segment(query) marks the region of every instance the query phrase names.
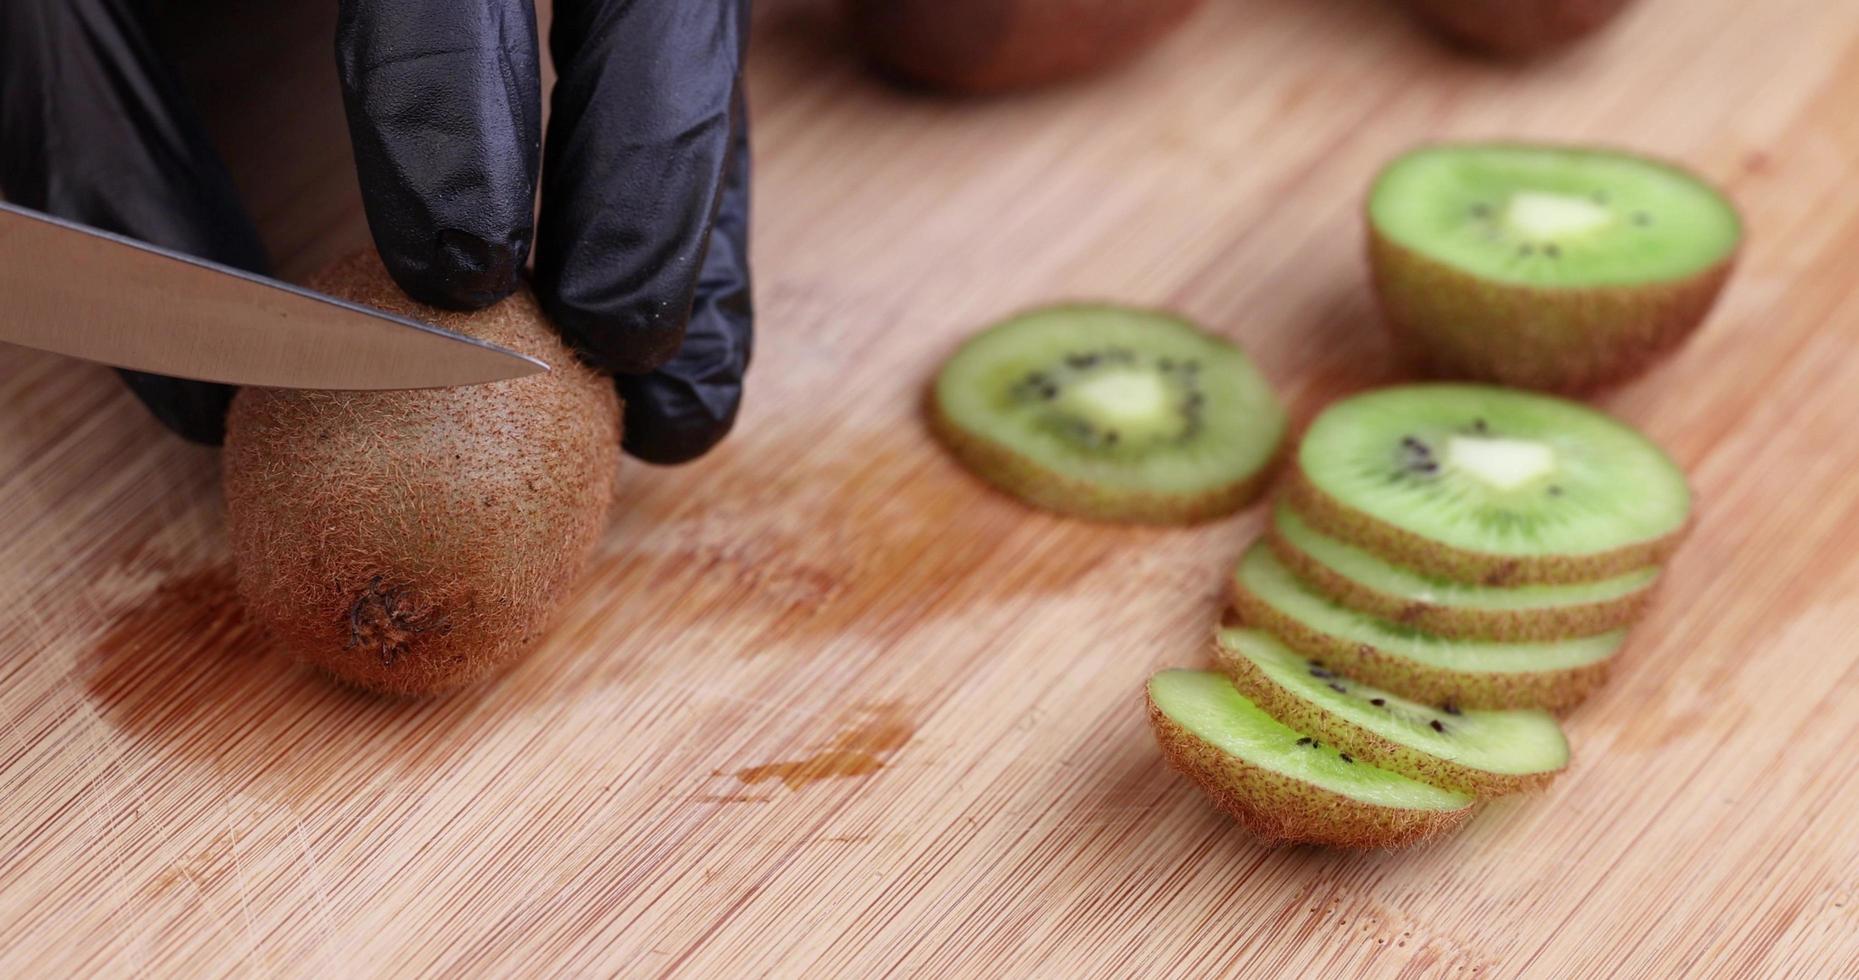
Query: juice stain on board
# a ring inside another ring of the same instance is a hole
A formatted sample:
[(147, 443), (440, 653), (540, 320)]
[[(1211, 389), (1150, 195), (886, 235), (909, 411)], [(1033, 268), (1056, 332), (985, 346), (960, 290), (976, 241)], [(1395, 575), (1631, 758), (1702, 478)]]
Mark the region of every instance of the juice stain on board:
[(823, 750), (805, 758), (757, 765), (737, 770), (734, 774), (739, 781), (750, 785), (778, 779), (793, 791), (814, 783), (827, 780), (868, 776), (885, 768), (888, 757), (908, 744), (915, 735), (916, 726), (903, 706), (895, 701), (864, 709), (869, 716), (845, 729)]
[(305, 809), (325, 801), (347, 801), (380, 787), (430, 778), (479, 741), (495, 736), (501, 712), (485, 706), (497, 684), (443, 699), (404, 701), (381, 698), (337, 684), (281, 655), (242, 611), (231, 562), (222, 561), (170, 574), (152, 590), (119, 608), (93, 646), (78, 657), (75, 674), (101, 721), (133, 737), (136, 747), (153, 751), (226, 789)]

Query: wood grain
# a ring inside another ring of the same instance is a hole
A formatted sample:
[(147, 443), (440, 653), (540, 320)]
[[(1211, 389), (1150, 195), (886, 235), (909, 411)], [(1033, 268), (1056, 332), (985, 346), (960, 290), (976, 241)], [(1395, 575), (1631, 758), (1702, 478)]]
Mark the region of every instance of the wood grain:
[[(502, 682), (440, 703), (404, 705), (352, 694), (280, 661), (231, 603), (214, 453), (165, 437), (104, 370), (14, 350), (0, 358), (0, 921), (0, 975), (1218, 976), (1859, 976), (1859, 542), (1859, 193), (1859, 5), (1811, 0), (1644, 0), (1597, 43), (1522, 71), (1453, 56), (1370, 0), (1218, 0), (1155, 56), (1095, 83), (1014, 99), (962, 104), (888, 89), (865, 74), (823, 5), (761, 2), (751, 72), (758, 133), (759, 356), (738, 435), (709, 459), (680, 469), (626, 468), (618, 519), (560, 630)], [(1043, 517), (987, 492), (935, 450), (915, 414), (921, 383), (964, 331), (1018, 307), (1052, 298), (1101, 297), (1176, 307), (1246, 344), (1304, 418), (1337, 394), (1397, 378), (1367, 299), (1357, 209), (1375, 166), (1415, 140), (1462, 135), (1616, 141), (1685, 160), (1733, 189), (1755, 232), (1744, 264), (1709, 327), (1669, 365), (1603, 401), (1669, 446), (1699, 488), (1702, 518), (1610, 687), (1571, 717), (1575, 768), (1543, 795), (1495, 804), (1461, 835), (1416, 853), (1344, 854), (1260, 847), (1163, 768), (1143, 725), (1140, 683), (1157, 666), (1198, 663), (1227, 571), (1261, 514), (1182, 531), (1105, 528)], [(241, 56), (202, 71), (207, 109), (285, 273), (297, 277), (364, 238), (328, 69), (328, 3), (226, 16)]]

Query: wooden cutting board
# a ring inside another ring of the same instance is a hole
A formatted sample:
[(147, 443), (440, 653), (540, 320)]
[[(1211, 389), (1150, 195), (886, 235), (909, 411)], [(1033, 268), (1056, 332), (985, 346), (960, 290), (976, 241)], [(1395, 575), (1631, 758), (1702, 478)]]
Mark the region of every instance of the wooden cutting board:
[[(344, 691), (280, 659), (241, 619), (232, 598), (214, 454), (164, 435), (103, 369), (11, 349), (0, 364), (0, 975), (1040, 975), (1856, 975), (1859, 951), (1859, 347), (1859, 5), (1818, 0), (1645, 0), (1597, 44), (1521, 71), (1451, 55), (1370, 0), (1219, 0), (1153, 57), (1099, 82), (1023, 98), (967, 103), (906, 94), (872, 81), (819, 4), (770, 0), (759, 9), (751, 80), (757, 124), (760, 347), (738, 435), (707, 460), (677, 470), (627, 466), (619, 515), (562, 626), (502, 682), (435, 704), (392, 703)], [(1617, 141), (1686, 160), (1733, 190), (1754, 229), (1745, 264), (1706, 331), (1667, 367), (1602, 401), (1671, 448), (1699, 489), (1702, 519), (1607, 689), (1568, 719), (1578, 761), (1547, 793), (1492, 805), (1461, 835), (1418, 852), (1351, 854), (1261, 847), (1163, 768), (1143, 722), (1139, 688), (1156, 667), (1200, 663), (1228, 568), (1260, 524), (1259, 511), (1189, 530), (1118, 529), (1048, 518), (986, 491), (936, 450), (916, 417), (920, 385), (965, 331), (1023, 305), (1099, 296), (1178, 308), (1246, 344), (1303, 419), (1337, 394), (1396, 379), (1365, 290), (1358, 205), (1377, 164), (1415, 140), (1465, 134)], [(286, 275), (297, 277), (365, 240), (328, 61), (329, 3), (197, 16), (238, 43), (227, 61), (203, 61), (194, 78)]]

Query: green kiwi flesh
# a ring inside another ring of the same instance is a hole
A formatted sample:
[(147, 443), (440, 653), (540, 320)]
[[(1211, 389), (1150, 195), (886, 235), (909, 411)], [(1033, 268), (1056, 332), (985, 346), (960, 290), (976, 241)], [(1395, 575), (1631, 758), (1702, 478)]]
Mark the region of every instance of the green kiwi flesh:
[(1605, 677), (1609, 661), (1624, 641), (1625, 631), (1544, 643), (1517, 643), (1445, 639), (1357, 612), (1336, 604), (1296, 578), (1261, 540), (1247, 550), (1233, 577), (1233, 606), (1242, 624), (1268, 632), (1299, 654), (1321, 661), (1332, 671), (1417, 701), (1468, 708), (1563, 710), (1583, 700)]
[(1300, 579), (1342, 606), (1441, 637), (1529, 642), (1593, 635), (1627, 627), (1642, 615), (1661, 571), (1652, 566), (1602, 580), (1561, 585), (1478, 586), (1420, 574), (1312, 529), (1287, 502), (1279, 501), (1267, 537), (1274, 555)]
[(1058, 306), (1012, 318), (969, 339), (947, 362), (931, 387), (931, 426), (955, 455), (982, 478), (1038, 507), (1092, 519), (1155, 523), (1188, 523), (1230, 513), (1257, 498), (1285, 436), (1286, 415), (1265, 379), (1241, 349), (1178, 318), (1163, 313), (1106, 306)]
[(1252, 832), (1271, 841), (1353, 847), (1395, 847), (1415, 843), (1458, 825), (1469, 815), (1474, 798), (1370, 765), (1285, 725), (1239, 693), (1226, 677), (1212, 671), (1168, 670), (1154, 675), (1147, 685), (1149, 717), (1157, 739), (1171, 765), (1201, 787), (1214, 802)]
[(1527, 57), (1565, 46), (1607, 25), (1631, 0), (1401, 0), (1412, 13), (1447, 38), (1469, 48), (1504, 57)]
[(1705, 318), (1728, 276), (1743, 237), (1739, 215), (1726, 197), (1705, 181), (1675, 166), (1622, 152), (1574, 147), (1507, 144), (1447, 144), (1422, 147), (1389, 163), (1373, 184), (1367, 211), (1373, 278), (1387, 324), (1403, 350), (1441, 374), (1549, 390), (1581, 391), (1634, 376), (1682, 342)]
[(1690, 520), (1691, 496), (1684, 474), (1663, 451), (1632, 428), (1600, 412), (1565, 399), (1481, 385), (1422, 384), (1376, 390), (1335, 403), (1314, 419), (1301, 442), (1286, 493), (1291, 506), (1315, 529), (1423, 574), (1490, 586), (1557, 584), (1613, 578), (1660, 564), (1677, 545)]
[(1538, 710), (1489, 711), (1420, 703), (1353, 680), (1291, 650), (1269, 634), (1257, 630), (1225, 628), (1218, 634), (1219, 662), (1241, 694), (1282, 723), (1368, 763), (1434, 785), (1478, 796), (1500, 795), (1539, 787), (1567, 765), (1568, 743), (1553, 716)]

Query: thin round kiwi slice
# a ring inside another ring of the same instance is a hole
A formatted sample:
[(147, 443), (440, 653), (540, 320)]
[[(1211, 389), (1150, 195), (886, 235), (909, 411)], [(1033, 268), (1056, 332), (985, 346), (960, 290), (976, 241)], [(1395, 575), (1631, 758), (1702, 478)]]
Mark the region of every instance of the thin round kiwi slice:
[(1710, 184), (1675, 166), (1626, 153), (1597, 149), (1509, 144), (1449, 144), (1424, 147), (1396, 159), (1376, 178), (1368, 205), (1370, 252), (1376, 290), (1393, 333), (1405, 348), (1444, 374), (1554, 390), (1582, 390), (1634, 375), (1689, 336), (1708, 312), (1730, 273), (1743, 234), (1735, 207)]
[(1554, 717), (1539, 710), (1489, 711), (1423, 704), (1353, 680), (1329, 669), (1324, 663), (1298, 654), (1270, 635), (1255, 629), (1221, 629), (1215, 656), (1242, 695), (1285, 724), (1350, 754), (1354, 758), (1434, 785), (1478, 796), (1504, 795), (1543, 786), (1567, 764), (1570, 748)]
[(1332, 671), (1418, 701), (1464, 708), (1561, 710), (1577, 704), (1605, 679), (1608, 663), (1624, 641), (1625, 631), (1547, 643), (1511, 643), (1444, 639), (1348, 609), (1320, 595), (1298, 580), (1260, 540), (1242, 558), (1233, 580), (1233, 606), (1243, 624), (1267, 631), (1294, 650), (1326, 664)]
[(1443, 637), (1528, 642), (1587, 636), (1623, 628), (1638, 620), (1649, 602), (1661, 570), (1651, 566), (1602, 580), (1561, 585), (1477, 586), (1426, 575), (1401, 567), (1311, 528), (1287, 502), (1279, 501), (1266, 538), (1275, 556), (1300, 579), (1343, 606), (1386, 620)]
[(1688, 526), (1692, 498), (1683, 473), (1663, 451), (1630, 427), (1586, 406), (1552, 397), (1481, 385), (1427, 384), (1380, 389), (1334, 403), (1311, 424), (1298, 448), (1296, 472), (1286, 487), (1289, 501), (1312, 527), (1422, 573), (1488, 586), (1559, 584), (1612, 578), (1664, 562)]
[(1239, 347), (1164, 313), (1105, 306), (1059, 306), (1027, 313), (990, 328), (967, 341), (943, 367), (932, 388), (931, 425), (956, 456), (984, 479), (1038, 507), (1092, 519), (1155, 523), (1189, 523), (1230, 513), (1255, 499), (1286, 432), (1286, 415), (1263, 376)]
[(1470, 813), (1474, 798), (1370, 765), (1283, 724), (1239, 693), (1225, 676), (1211, 671), (1165, 670), (1152, 677), (1147, 687), (1149, 717), (1158, 741), (1171, 765), (1201, 787), (1214, 802), (1252, 832), (1272, 841), (1351, 847), (1396, 847), (1414, 843), (1459, 825)]

